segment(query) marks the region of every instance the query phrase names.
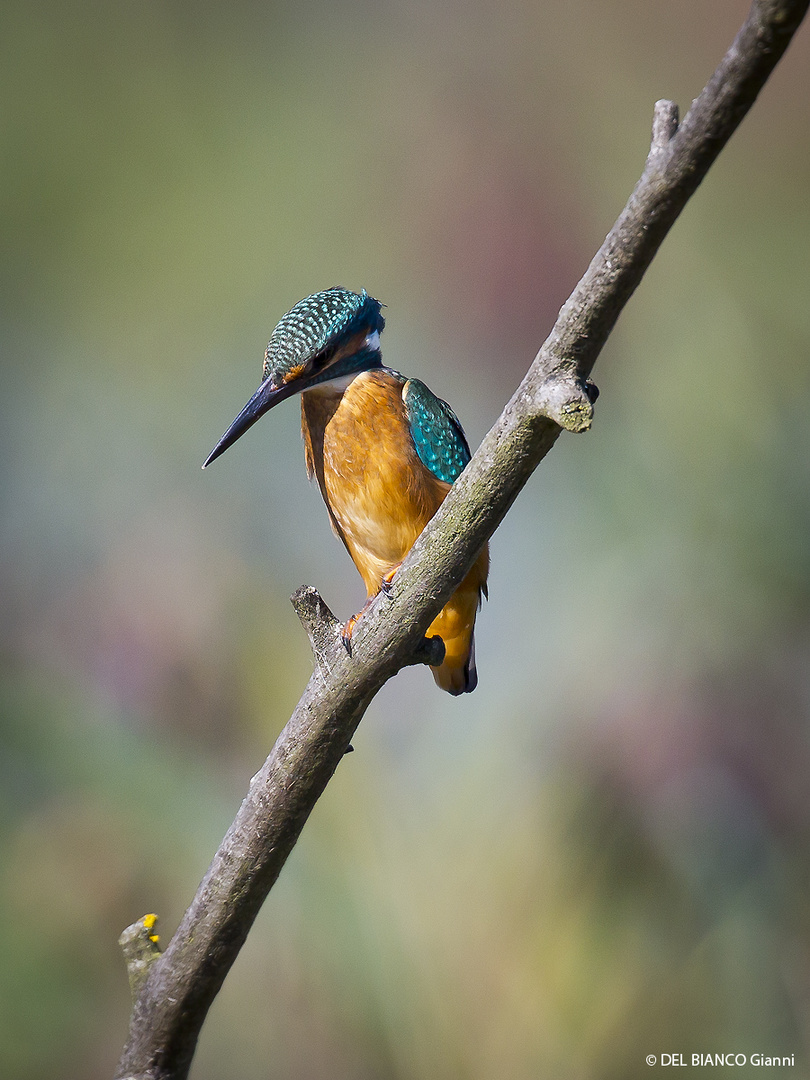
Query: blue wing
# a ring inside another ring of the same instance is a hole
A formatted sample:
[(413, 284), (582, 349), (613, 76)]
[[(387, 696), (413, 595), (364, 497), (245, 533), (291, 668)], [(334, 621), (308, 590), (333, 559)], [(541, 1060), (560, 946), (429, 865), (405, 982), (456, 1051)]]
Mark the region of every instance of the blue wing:
[(403, 389), (403, 399), (412, 437), (420, 460), (439, 480), (452, 484), (471, 458), (470, 450), (460, 422), (448, 404), (437, 397), (420, 380), (412, 379), (405, 382)]

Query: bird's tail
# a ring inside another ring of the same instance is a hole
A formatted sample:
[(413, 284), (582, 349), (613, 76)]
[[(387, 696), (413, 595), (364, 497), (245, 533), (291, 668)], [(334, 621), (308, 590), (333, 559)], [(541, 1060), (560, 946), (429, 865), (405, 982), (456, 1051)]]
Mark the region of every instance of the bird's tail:
[(468, 633), (445, 641), (445, 659), (441, 666), (431, 668), (437, 686), (455, 696), (471, 692), (476, 688), (478, 680), (475, 659), (474, 634), (472, 630)]
[(427, 630), (427, 637), (436, 635), (442, 638), (445, 646), (445, 655), (442, 665), (431, 668), (435, 681), (439, 687), (455, 696), (473, 691), (477, 684), (474, 641), (474, 626), (481, 595), (485, 590), (488, 564), (488, 554), (485, 548), (479, 559), (465, 579)]

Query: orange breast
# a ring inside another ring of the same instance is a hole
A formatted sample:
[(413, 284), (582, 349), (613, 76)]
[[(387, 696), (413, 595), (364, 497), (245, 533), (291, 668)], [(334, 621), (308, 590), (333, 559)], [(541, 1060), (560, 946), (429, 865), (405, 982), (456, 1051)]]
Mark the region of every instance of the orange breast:
[[(379, 592), (383, 577), (400, 564), (451, 488), (432, 474), (417, 456), (402, 400), (402, 382), (383, 369), (357, 375), (346, 388), (315, 387), (302, 394), (302, 426), (308, 472), (316, 477), (335, 531), (346, 546), (365, 583), (369, 598)], [(445, 663), (433, 670), (437, 684), (454, 695), (473, 689), (476, 681), (473, 642), (474, 622), (481, 595), (485, 591), (489, 564), (488, 549), (486, 545), (468, 574), (426, 633), (442, 637), (446, 650)]]
[(344, 391), (333, 387), (313, 388), (302, 395), (302, 422), (308, 470), (316, 476), (336, 532), (346, 545), (365, 582), (369, 597), (379, 591), (381, 578), (400, 563), (445, 496), (449, 486), (436, 479), (419, 460), (412, 441), (402, 399), (402, 383), (386, 371), (361, 372)]

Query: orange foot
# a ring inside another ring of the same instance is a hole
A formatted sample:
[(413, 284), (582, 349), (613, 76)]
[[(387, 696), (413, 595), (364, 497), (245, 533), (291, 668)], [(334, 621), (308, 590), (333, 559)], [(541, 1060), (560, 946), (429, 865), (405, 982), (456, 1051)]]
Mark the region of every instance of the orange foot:
[[(343, 643), (346, 648), (350, 656), (351, 654), (351, 641), (353, 632), (356, 625), (359, 620), (366, 612), (379, 594), (369, 597), (361, 610), (347, 621), (344, 626), (341, 635)], [(381, 581), (380, 590), (385, 596), (389, 595), (395, 575), (401, 565), (400, 562), (384, 575)]]
[(390, 594), (394, 578), (401, 565), (401, 561), (384, 575), (381, 581), (381, 591), (386, 595)]
[(374, 596), (368, 598), (362, 609), (359, 612), (348, 619), (343, 628), (341, 636), (344, 645), (350, 656), (351, 654), (351, 641), (353, 632), (356, 624), (369, 608), (376, 597)]

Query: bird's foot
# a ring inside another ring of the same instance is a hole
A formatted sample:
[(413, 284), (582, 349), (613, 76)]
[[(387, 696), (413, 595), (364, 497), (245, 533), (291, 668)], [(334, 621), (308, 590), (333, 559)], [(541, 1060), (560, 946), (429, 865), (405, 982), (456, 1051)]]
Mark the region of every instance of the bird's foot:
[(354, 627), (359, 618), (360, 614), (359, 612), (357, 615), (353, 616), (345, 623), (341, 634), (341, 638), (347, 652), (351, 656), (352, 651), (351, 646), (351, 641)]
[(392, 590), (394, 578), (402, 563), (400, 562), (386, 573), (382, 578), (380, 587), (380, 591), (386, 596), (389, 596)]
[(344, 645), (349, 655), (351, 656), (351, 642), (354, 629), (359, 620), (369, 608), (376, 597), (372, 596), (366, 602), (361, 610), (347, 620), (342, 629), (341, 637)]
[(351, 656), (351, 641), (354, 629), (357, 623), (370, 607), (380, 593), (387, 597), (391, 592), (394, 578), (401, 564), (400, 562), (382, 577), (379, 593), (369, 597), (362, 609), (345, 623), (341, 634), (342, 642)]

